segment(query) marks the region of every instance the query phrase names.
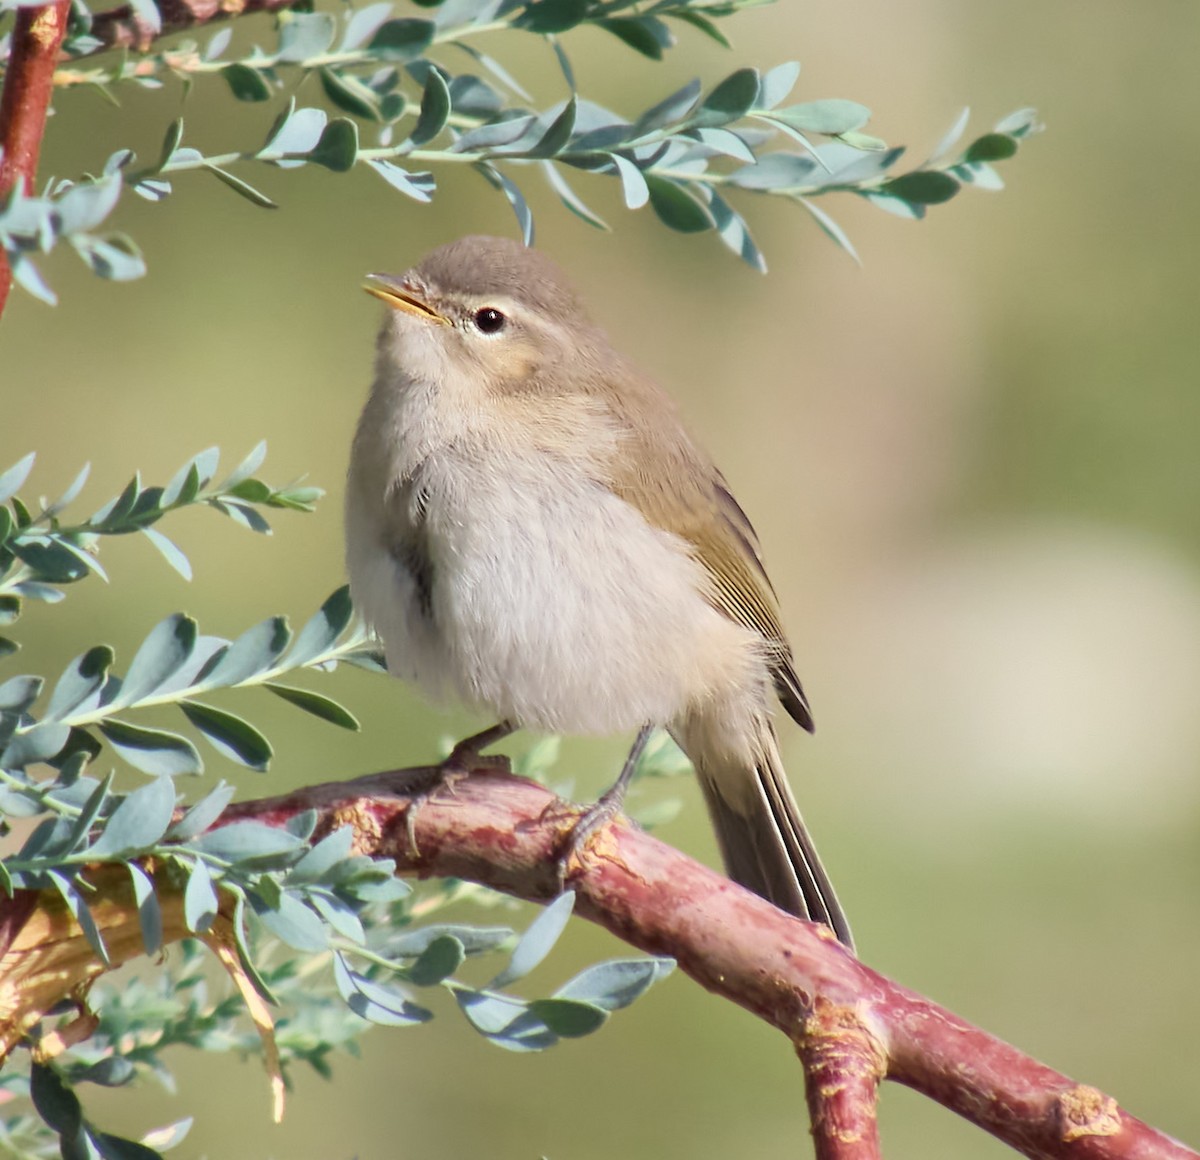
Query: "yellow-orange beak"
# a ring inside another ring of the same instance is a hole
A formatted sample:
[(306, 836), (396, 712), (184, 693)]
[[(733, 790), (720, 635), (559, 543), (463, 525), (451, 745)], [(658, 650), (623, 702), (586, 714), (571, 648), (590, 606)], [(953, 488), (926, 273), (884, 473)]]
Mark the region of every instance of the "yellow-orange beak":
[(382, 274), (373, 273), (367, 275), (367, 279), (362, 288), (368, 293), (378, 298), (390, 306), (431, 322), (443, 325), (449, 325), (449, 320), (424, 302), (414, 294), (412, 286), (405, 278)]

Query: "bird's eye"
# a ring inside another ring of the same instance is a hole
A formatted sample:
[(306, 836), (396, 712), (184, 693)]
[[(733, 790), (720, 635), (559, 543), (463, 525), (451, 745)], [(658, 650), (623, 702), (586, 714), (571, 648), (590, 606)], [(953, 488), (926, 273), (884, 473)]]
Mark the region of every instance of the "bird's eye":
[(474, 324), (480, 332), (491, 335), (500, 332), (505, 326), (507, 322), (506, 316), (499, 310), (490, 307), (486, 307), (478, 310), (473, 317)]

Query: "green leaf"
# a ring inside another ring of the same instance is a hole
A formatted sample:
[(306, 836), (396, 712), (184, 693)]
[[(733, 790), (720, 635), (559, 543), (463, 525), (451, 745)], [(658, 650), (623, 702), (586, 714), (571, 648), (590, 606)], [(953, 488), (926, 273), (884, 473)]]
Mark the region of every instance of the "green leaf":
[(274, 615), (243, 633), (220, 657), (199, 683), (199, 687), (208, 688), (235, 686), (271, 668), (287, 646), (291, 636), (285, 617)]
[(963, 161), (970, 163), (980, 163), (1004, 160), (1011, 157), (1017, 152), (1018, 144), (1014, 138), (1006, 134), (994, 132), (979, 137), (969, 145), (963, 156)]
[[(182, 466), (167, 484), (160, 497), (160, 504), (163, 510), (177, 506), (183, 506), (194, 502), (202, 486), (200, 471), (201, 456), (197, 456)], [(205, 454), (214, 456), (218, 453), (216, 448), (212, 448)]]
[(701, 82), (695, 79), (649, 109), (639, 117), (634, 130), (634, 136), (639, 136), (670, 123), (683, 120), (692, 112), (700, 98)]
[(335, 953), (333, 962), (335, 982), (340, 995), (351, 1010), (362, 1018), (381, 1026), (407, 1026), (429, 1021), (433, 1017), (431, 1012), (412, 1003), (402, 995), (377, 983), (350, 969), (343, 955)]
[[(315, 952), (323, 950), (328, 946), (329, 936), (326, 926), (314, 911), (290, 894), (285, 893), (280, 897), (278, 908), (255, 905), (255, 911), (263, 925), (277, 938), (297, 950), (305, 952)], [(251, 895), (252, 903), (258, 901), (255, 896)]]
[(352, 168), (358, 155), (358, 132), (356, 124), (347, 118), (335, 118), (326, 125), (316, 146), (309, 155), (309, 160), (335, 172), (346, 172)]
[(342, 826), (330, 833), (307, 852), (288, 873), (288, 884), (314, 883), (321, 880), (333, 866), (344, 861), (351, 856), (354, 838), (354, 830), (352, 826)]
[(814, 218), (822, 230), (857, 262), (861, 264), (859, 257), (849, 238), (835, 220), (808, 199), (804, 198), (797, 199)]
[(692, 131), (700, 143), (711, 149), (748, 164), (753, 164), (755, 160), (754, 152), (740, 134), (724, 128), (714, 127), (703, 127)]
[(266, 440), (260, 440), (221, 484), (218, 490), (229, 491), (249, 481), (265, 460), (268, 447)]
[(666, 958), (615, 960), (596, 964), (584, 970), (555, 992), (554, 998), (582, 1001), (612, 1011), (629, 1006), (651, 985), (670, 974), (675, 965), (674, 960)]
[(145, 275), (146, 269), (145, 260), (133, 239), (124, 234), (108, 234), (101, 239), (74, 235), (70, 240), (72, 247), (91, 268), (92, 273), (115, 282), (130, 282)]
[(114, 657), (112, 649), (105, 645), (94, 647), (75, 659), (60, 677), (51, 696), (43, 720), (54, 721), (70, 715), (79, 705), (103, 686)]
[(158, 777), (123, 798), (107, 821), (98, 838), (86, 851), (89, 860), (98, 861), (119, 860), (145, 851), (157, 845), (164, 837), (170, 825), (175, 803), (175, 790), (173, 782), (169, 778)]
[(536, 118), (530, 114), (494, 121), (474, 128), (461, 135), (451, 147), (451, 152), (483, 152), (501, 149), (508, 146), (515, 152), (518, 142), (523, 143), (536, 124)]
[(527, 975), (542, 962), (550, 952), (565, 928), (573, 910), (575, 895), (573, 891), (565, 891), (546, 906), (521, 936), (510, 957), (509, 965), (488, 984), (489, 989), (499, 989)]
[(261, 859), (272, 859), (303, 849), (304, 841), (282, 828), (269, 826), (256, 821), (235, 821), (204, 834), (189, 844), (191, 848), (230, 863), (239, 863)]
[(9, 254), (9, 262), (14, 282), (36, 299), (51, 306), (57, 305), (58, 298), (42, 277), (34, 262), (21, 252)]
[(148, 955), (154, 955), (161, 949), (163, 928), (161, 908), (155, 894), (153, 882), (145, 872), (134, 862), (127, 863), (131, 877), (135, 901), (138, 908), (139, 922), (145, 950)]
[(594, 1005), (571, 999), (552, 998), (535, 1000), (528, 1005), (530, 1013), (543, 1021), (552, 1032), (565, 1038), (577, 1038), (595, 1032), (607, 1021), (608, 1012)]
[(362, 944), (366, 941), (366, 933), (362, 923), (354, 909), (347, 903), (338, 898), (330, 897), (318, 892), (307, 892), (307, 901), (325, 923), (337, 934), (355, 943)]
[(515, 183), (503, 173), (487, 162), (478, 162), (475, 167), (492, 185), (503, 193), (515, 213), (525, 246), (532, 246), (534, 238), (534, 225), (532, 213), (522, 193)]
[(183, 135), (184, 127), (183, 118), (179, 117), (169, 124), (165, 134), (158, 161), (155, 167), (155, 171), (160, 170), (169, 163), (180, 143)]
[(723, 48), (729, 49), (733, 46), (730, 41), (712, 20), (698, 12), (690, 9), (677, 9), (669, 13), (672, 17), (691, 25), (699, 30)]
[(778, 105), (790, 94), (801, 72), (801, 68), (798, 62), (786, 62), (771, 69), (762, 76), (757, 107), (766, 110), (774, 109)]
[(577, 111), (575, 99), (573, 95), (532, 148), (526, 151), (527, 156), (537, 158), (549, 158), (558, 154), (569, 142), (574, 129)]
[(588, 11), (588, 0), (537, 0), (537, 2), (528, 4), (522, 14), (513, 22), (515, 26), (539, 34), (553, 34), (565, 32), (577, 26), (586, 18)]
[(180, 842), (188, 842), (207, 830), (217, 819), (232, 799), (235, 792), (235, 786), (222, 782), (187, 810), (183, 817), (169, 830), (168, 839)]
[(82, 182), (76, 185), (57, 201), (56, 209), (59, 219), (59, 228), (62, 234), (77, 234), (95, 229), (106, 219), (115, 207), (121, 191), (122, 184), (119, 176), (113, 174), (99, 180)]
[(948, 156), (960, 139), (966, 128), (970, 115), (970, 107), (964, 107), (951, 126), (940, 140), (932, 152), (928, 163), (932, 168), (940, 161)]
[(278, 119), (269, 136), (266, 144), (256, 155), (259, 159), (268, 160), (283, 168), (294, 168), (304, 164), (308, 156), (317, 145), (328, 120), (324, 111), (315, 107), (294, 108), (294, 100)]
[(392, 5), (386, 2), (373, 3), (360, 8), (347, 10), (347, 20), (346, 27), (340, 47), (340, 51), (346, 52), (357, 48), (366, 43), (374, 33), (390, 16)]
[(197, 750), (187, 739), (176, 734), (132, 725), (117, 719), (99, 723), (98, 728), (119, 755), (132, 766), (148, 774), (171, 776), (203, 772), (203, 764)]
[(409, 981), (417, 986), (431, 986), (439, 984), (454, 973), (462, 964), (466, 957), (463, 944), (456, 938), (450, 935), (442, 935), (431, 942), (407, 969), (406, 974)]
[(961, 190), (961, 183), (948, 173), (937, 171), (916, 171), (890, 180), (879, 187), (877, 192), (920, 205), (939, 204), (952, 198)]
[(340, 109), (353, 115), (374, 121), (381, 121), (379, 101), (375, 92), (351, 73), (338, 71), (329, 67), (322, 67), (319, 72), (322, 87), (327, 97)]
[(388, 61), (409, 61), (421, 56), (431, 45), (436, 31), (436, 25), (430, 20), (404, 18), (390, 20), (381, 25), (371, 38), (368, 48), (372, 55), (378, 59)]
[[(44, 516), (56, 515), (78, 497), (90, 473), (90, 463), (85, 463), (65, 492), (45, 509)], [(0, 508), (0, 512), (7, 516), (7, 509)], [(4, 539), (4, 535), (0, 533), (0, 542)]]
[(670, 228), (683, 233), (702, 232), (714, 228), (714, 219), (708, 208), (675, 182), (647, 173), (645, 175), (649, 191), (651, 205), (660, 220)]
[(273, 682), (265, 682), (265, 687), (278, 696), (306, 712), (330, 723), (351, 731), (358, 731), (361, 725), (355, 716), (337, 702), (325, 696), (305, 689)]
[(397, 932), (387, 939), (385, 954), (400, 958), (418, 957), (435, 940), (445, 935), (453, 935), (469, 956), (495, 951), (513, 937), (513, 931), (505, 927), (486, 928), (453, 924), (432, 924), (423, 927)]
[(145, 527), (139, 530), (154, 546), (172, 568), (184, 579), (190, 581), (192, 577), (191, 565), (186, 556), (179, 547), (165, 535), (151, 527)]
[(166, 1151), (176, 1146), (184, 1140), (188, 1134), (193, 1123), (193, 1117), (186, 1117), (180, 1120), (145, 1134), (141, 1142), (147, 1146)]
[(219, 59), (228, 47), (232, 37), (232, 28), (226, 26), (212, 36), (202, 53), (202, 57), (205, 62), (211, 62)]
[(261, 208), (278, 208), (277, 203), (242, 179), (222, 168), (212, 164), (205, 164), (204, 170), (246, 199)]
[(298, 63), (324, 53), (332, 46), (336, 32), (336, 24), (332, 14), (323, 12), (300, 12), (285, 10), (279, 14), (279, 38), (278, 59), (285, 62)]
[(15, 736), (3, 750), (3, 764), (5, 768), (20, 769), (32, 764), (48, 762), (62, 751), (70, 736), (70, 729), (65, 725), (54, 723), (39, 723)]
[(181, 702), (179, 706), (189, 720), (220, 753), (234, 761), (258, 771), (267, 771), (274, 751), (265, 736), (241, 717), (195, 700)]
[(160, 1153), (152, 1148), (138, 1142), (108, 1134), (89, 1127), (88, 1134), (103, 1160), (162, 1160)]
[(425, 145), (443, 131), (450, 115), (452, 104), (450, 93), (446, 80), (437, 68), (431, 68), (425, 81), (420, 109), (416, 124), (409, 139), (413, 146)]
[(0, 685), (0, 710), (21, 714), (28, 710), (40, 695), (44, 682), (41, 677), (32, 675), (22, 675), (11, 678)]
[(709, 209), (713, 216), (718, 235), (723, 243), (746, 263), (761, 273), (765, 273), (767, 269), (765, 258), (754, 241), (744, 220), (723, 198), (713, 191), (709, 205)]
[(93, 951), (105, 966), (110, 966), (111, 962), (106, 946), (82, 894), (73, 882), (62, 873), (56, 870), (48, 870), (47, 874), (79, 925)]
[(91, 569), (88, 563), (62, 539), (39, 535), (26, 537), (10, 542), (9, 550), (33, 571), (39, 581), (53, 584), (75, 582), (87, 575)]
[(368, 158), (366, 164), (392, 186), (418, 202), (429, 203), (436, 186), (433, 174), (429, 172), (412, 173), (385, 159)]
[(184, 894), (184, 909), (185, 923), (188, 929), (197, 933), (201, 933), (209, 928), (217, 915), (219, 907), (219, 899), (209, 870), (203, 860), (197, 858), (190, 866)]
[(604, 231), (610, 230), (607, 224), (582, 201), (567, 182), (553, 162), (543, 161), (542, 168), (549, 182), (566, 207), (588, 224)]
[(45, 1123), (62, 1136), (69, 1138), (77, 1135), (82, 1123), (82, 1108), (78, 1098), (59, 1073), (52, 1065), (35, 1062), (31, 1065), (30, 1078), (30, 1095), (35, 1108)]
[(1037, 124), (1037, 110), (1032, 108), (1026, 108), (1016, 111), (1004, 118), (994, 126), (994, 131), (1020, 138), (1038, 131), (1043, 127)]
[(460, 986), (453, 989), (461, 1011), (471, 1024), (497, 1046), (516, 1052), (543, 1050), (555, 1044), (558, 1038), (541, 1019), (531, 1013), (528, 1003), (510, 996), (475, 991)]
[(790, 106), (774, 110), (771, 118), (782, 122), (801, 132), (808, 132), (826, 135), (838, 135), (859, 129), (869, 121), (871, 113), (868, 108), (856, 102), (842, 99), (824, 99)]
[(126, 707), (148, 698), (188, 661), (196, 644), (197, 628), (196, 621), (180, 612), (167, 618), (153, 629), (138, 650), (123, 681), (120, 692), (112, 703), (113, 707)]
[(649, 190), (645, 177), (633, 162), (618, 154), (610, 154), (622, 183), (623, 193), (627, 207), (632, 210), (640, 208), (649, 202)]
[(234, 62), (220, 70), (236, 99), (248, 102), (259, 102), (269, 100), (273, 94), (272, 87), (261, 71), (240, 62)]
[(27, 478), (35, 461), (35, 453), (30, 452), (15, 464), (0, 474), (0, 503), (7, 502), (20, 488)]
[(803, 185), (812, 179), (817, 164), (810, 158), (787, 152), (774, 152), (762, 155), (756, 163), (734, 171), (730, 176), (730, 181), (741, 188), (752, 189), (788, 189)]
[(657, 61), (662, 60), (665, 51), (674, 45), (675, 39), (667, 25), (654, 16), (612, 18), (596, 21), (597, 26), (609, 32), (638, 52), (650, 59)]
[(699, 127), (721, 126), (740, 119), (756, 105), (760, 90), (760, 78), (757, 68), (742, 68), (729, 75), (712, 90), (691, 119), (692, 124)]
[(136, 1069), (129, 1059), (118, 1055), (106, 1057), (76, 1073), (75, 1082), (89, 1082), (108, 1087), (119, 1087), (129, 1082), (136, 1076)]

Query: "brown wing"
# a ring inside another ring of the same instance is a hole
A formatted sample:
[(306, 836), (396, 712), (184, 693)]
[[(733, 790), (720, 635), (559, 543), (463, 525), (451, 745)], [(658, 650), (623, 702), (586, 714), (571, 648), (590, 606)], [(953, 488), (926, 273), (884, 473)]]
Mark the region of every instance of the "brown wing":
[(633, 467), (619, 468), (608, 482), (613, 491), (639, 510), (650, 523), (674, 533), (689, 543), (697, 560), (703, 565), (713, 580), (713, 603), (725, 616), (758, 632), (770, 645), (771, 671), (780, 700), (795, 721), (810, 732), (814, 729), (810, 709), (794, 668), (792, 654), (781, 624), (777, 598), (763, 565), (757, 534), (721, 474), (685, 432), (669, 399), (649, 383), (630, 384), (643, 404), (622, 414), (631, 443), (620, 458), (622, 464), (654, 464), (654, 474)]

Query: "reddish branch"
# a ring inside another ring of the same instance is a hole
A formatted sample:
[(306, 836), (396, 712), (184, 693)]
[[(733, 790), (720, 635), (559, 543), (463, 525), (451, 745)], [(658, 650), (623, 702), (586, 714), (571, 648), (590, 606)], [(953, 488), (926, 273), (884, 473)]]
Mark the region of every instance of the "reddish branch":
[[(60, 1), (43, 7), (19, 9), (16, 15), (10, 54), (0, 104), (0, 202), (20, 181), (24, 191), (32, 190), (51, 96), (56, 61), (66, 30), (71, 0)], [(0, 314), (4, 308), (12, 281), (12, 273), (4, 251), (0, 249)]]
[[(794, 919), (620, 819), (594, 836), (567, 869), (577, 895), (576, 911), (645, 951), (674, 956), (683, 970), (707, 989), (745, 1007), (789, 1036), (803, 1062), (819, 1160), (865, 1160), (878, 1155), (874, 1100), (879, 1079), (889, 1078), (922, 1092), (1031, 1157), (1197, 1159), (1197, 1154), (1125, 1113), (1111, 1097), (1059, 1074), (853, 959), (824, 928)], [(277, 826), (303, 810), (316, 810), (322, 832), (343, 825), (354, 826), (358, 851), (395, 859), (401, 874), (466, 877), (527, 900), (544, 901), (558, 892), (557, 860), (579, 814), (541, 786), (486, 769), (426, 799), (421, 795), (429, 770), (410, 770), (306, 788), (287, 796), (241, 803), (228, 810), (226, 820), (253, 818)], [(9, 1039), (55, 999), (78, 990), (100, 971), (56, 897), (42, 896), (27, 923), (5, 921), (5, 907), (29, 906), (26, 895), (0, 905), (0, 930), (16, 935), (0, 959), (0, 1031)], [(100, 874), (94, 904), (116, 963), (138, 953), (136, 908), (126, 899), (128, 876)], [(53, 970), (40, 973), (30, 963), (53, 950)], [(173, 917), (164, 938), (183, 937)], [(71, 957), (63, 947), (71, 939), (84, 953)], [(71, 968), (77, 962), (88, 963), (86, 973)]]

